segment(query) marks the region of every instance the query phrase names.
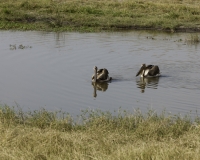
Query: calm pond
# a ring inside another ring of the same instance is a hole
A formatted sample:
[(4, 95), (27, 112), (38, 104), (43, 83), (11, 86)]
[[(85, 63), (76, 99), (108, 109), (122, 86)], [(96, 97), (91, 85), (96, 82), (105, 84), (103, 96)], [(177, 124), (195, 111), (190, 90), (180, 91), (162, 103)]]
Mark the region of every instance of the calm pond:
[[(1, 76), (0, 81), (0, 103), (12, 106), (20, 106), (24, 111), (37, 110), (43, 108), (51, 111), (58, 110), (62, 110), (76, 116), (81, 113), (81, 110), (90, 109), (99, 109), (103, 111), (112, 111), (120, 109), (130, 111), (138, 108), (144, 112), (151, 108), (159, 112), (165, 110), (174, 114), (183, 114), (191, 112), (194, 114), (200, 114), (200, 45), (187, 42), (185, 40), (191, 37), (191, 33), (175, 33), (171, 34), (142, 31), (126, 32), (102, 33), (73, 33), (69, 32), (59, 33), (30, 31), (24, 32), (16, 31), (0, 31), (0, 72)], [(135, 76), (142, 63), (158, 65), (161, 71), (162, 76), (158, 78), (148, 79), (141, 79)], [(95, 65), (99, 68), (107, 68), (110, 75), (114, 80), (110, 83), (101, 85), (93, 86), (91, 82), (91, 77), (93, 73), (93, 68)]]

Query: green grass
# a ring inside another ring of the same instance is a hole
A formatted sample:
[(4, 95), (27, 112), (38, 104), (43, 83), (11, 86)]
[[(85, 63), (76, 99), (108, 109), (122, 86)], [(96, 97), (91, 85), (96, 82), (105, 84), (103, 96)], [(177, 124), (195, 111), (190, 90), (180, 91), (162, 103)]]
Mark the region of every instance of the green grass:
[(154, 29), (176, 31), (194, 30), (196, 31), (200, 30), (200, 2), (197, 0), (116, 0), (101, 0), (97, 1), (91, 0), (16, 0), (1, 0), (0, 5), (0, 29), (34, 30), (59, 31), (85, 31), (90, 32), (106, 30), (129, 29)]
[(164, 113), (158, 115), (153, 111), (149, 111), (146, 113), (142, 113), (138, 110), (132, 112), (120, 111), (113, 114), (106, 112), (87, 110), (82, 112), (75, 121), (69, 115), (62, 112), (49, 112), (43, 109), (39, 111), (29, 112), (25, 113), (20, 110), (16, 110), (7, 106), (3, 106), (0, 110), (0, 153), (0, 159), (8, 160), (23, 159), (28, 159), (33, 160), (37, 159), (60, 160), (71, 159), (78, 160), (88, 159), (127, 160), (137, 159), (146, 160), (151, 159), (160, 160), (183, 159), (198, 160), (200, 157), (200, 122), (198, 117), (193, 121), (189, 116), (171, 115)]

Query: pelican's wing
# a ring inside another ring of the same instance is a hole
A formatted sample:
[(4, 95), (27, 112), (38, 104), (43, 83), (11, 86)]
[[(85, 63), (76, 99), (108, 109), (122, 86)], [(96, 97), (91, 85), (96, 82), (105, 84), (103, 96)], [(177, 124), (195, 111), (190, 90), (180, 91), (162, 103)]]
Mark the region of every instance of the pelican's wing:
[(105, 72), (108, 74), (109, 74), (108, 70), (104, 68)]
[(161, 73), (160, 72), (160, 71), (158, 66), (154, 66), (149, 70), (148, 75), (151, 76), (155, 76)]
[(103, 71), (103, 69), (99, 69), (97, 72), (97, 75), (101, 74)]
[(107, 79), (107, 75), (104, 73), (102, 73), (98, 75), (97, 78), (99, 80), (106, 80)]
[(151, 69), (156, 66), (153, 65), (148, 65), (147, 64), (146, 69)]

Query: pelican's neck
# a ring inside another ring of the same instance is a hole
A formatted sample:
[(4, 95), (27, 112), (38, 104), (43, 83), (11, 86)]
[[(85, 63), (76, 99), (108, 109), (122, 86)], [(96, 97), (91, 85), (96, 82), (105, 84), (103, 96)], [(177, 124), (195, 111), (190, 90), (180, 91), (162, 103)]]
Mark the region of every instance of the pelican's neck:
[(97, 80), (97, 71), (98, 70), (94, 69), (94, 80), (95, 84)]
[(145, 77), (145, 71), (144, 68), (141, 74), (141, 77)]

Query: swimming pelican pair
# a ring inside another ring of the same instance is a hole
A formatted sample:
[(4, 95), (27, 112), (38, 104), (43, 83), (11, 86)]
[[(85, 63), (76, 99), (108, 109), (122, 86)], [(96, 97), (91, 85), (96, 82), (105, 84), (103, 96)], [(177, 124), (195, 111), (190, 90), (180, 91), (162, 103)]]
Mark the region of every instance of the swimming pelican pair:
[[(158, 66), (156, 65), (147, 65), (146, 67), (146, 64), (142, 64), (141, 67), (137, 73), (136, 76), (147, 77), (156, 77), (160, 76), (160, 70)], [(92, 69), (94, 69), (94, 75), (92, 77), (92, 82), (96, 83), (97, 82), (110, 82), (112, 79), (112, 77), (109, 77), (109, 73), (107, 69), (103, 68), (98, 70), (97, 66), (96, 66)]]

